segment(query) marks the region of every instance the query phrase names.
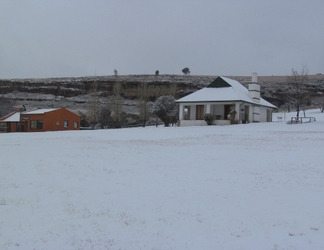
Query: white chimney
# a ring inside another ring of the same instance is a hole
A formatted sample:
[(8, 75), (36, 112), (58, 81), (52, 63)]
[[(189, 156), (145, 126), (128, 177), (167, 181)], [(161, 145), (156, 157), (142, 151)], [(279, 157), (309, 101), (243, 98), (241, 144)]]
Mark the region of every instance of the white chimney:
[(257, 73), (253, 72), (252, 75), (252, 82), (248, 85), (249, 95), (249, 96), (254, 102), (259, 103), (260, 103), (260, 86), (257, 82)]
[(257, 83), (257, 74), (258, 73), (254, 72), (252, 74), (252, 83)]

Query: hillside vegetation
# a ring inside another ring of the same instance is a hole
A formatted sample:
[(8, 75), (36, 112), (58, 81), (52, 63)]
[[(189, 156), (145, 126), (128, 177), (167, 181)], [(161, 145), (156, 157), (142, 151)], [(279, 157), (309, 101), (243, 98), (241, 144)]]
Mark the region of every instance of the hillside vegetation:
[[(0, 116), (7, 114), (16, 108), (21, 108), (23, 104), (29, 109), (40, 107), (47, 108), (64, 106), (69, 109), (76, 112), (80, 111), (86, 113), (91, 99), (91, 93), (95, 92), (98, 99), (98, 104), (99, 108), (105, 107), (110, 108), (113, 101), (113, 89), (115, 84), (119, 82), (122, 86), (122, 99), (123, 111), (126, 115), (130, 114), (134, 115), (138, 114), (137, 105), (137, 101), (139, 93), (139, 86), (144, 83), (148, 84), (149, 101), (153, 102), (161, 95), (171, 94), (176, 98), (180, 98), (206, 86), (218, 76), (177, 75), (123, 75), (121, 76), (99, 76), (68, 78), (19, 79), (0, 79)], [(261, 96), (274, 104), (280, 108), (285, 108), (284, 91), (286, 76), (259, 76), (258, 81), (261, 86)], [(324, 75), (309, 75), (308, 91), (311, 93), (313, 107), (320, 105), (323, 101), (324, 85)], [(246, 85), (251, 81), (251, 76), (227, 76)], [(92, 88), (95, 84), (97, 89)]]

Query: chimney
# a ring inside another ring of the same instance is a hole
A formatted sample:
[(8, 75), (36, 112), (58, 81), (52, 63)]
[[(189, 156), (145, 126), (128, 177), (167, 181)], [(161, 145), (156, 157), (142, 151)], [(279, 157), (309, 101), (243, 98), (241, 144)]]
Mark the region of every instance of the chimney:
[(260, 86), (257, 82), (257, 73), (253, 72), (252, 75), (252, 80), (250, 84), (248, 85), (249, 95), (249, 96), (254, 102), (259, 103), (260, 103)]
[(257, 83), (257, 74), (258, 73), (254, 72), (252, 74), (252, 83)]

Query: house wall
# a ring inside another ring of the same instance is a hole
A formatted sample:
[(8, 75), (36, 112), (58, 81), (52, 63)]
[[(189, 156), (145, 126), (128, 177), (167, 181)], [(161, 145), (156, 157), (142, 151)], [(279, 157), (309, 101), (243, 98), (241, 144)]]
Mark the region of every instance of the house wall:
[(273, 113), (271, 112), (274, 110), (266, 107), (260, 107), (260, 122), (271, 122), (272, 120), (272, 116), (271, 114), (268, 121), (267, 117), (267, 112)]
[(252, 122), (260, 122), (260, 106), (255, 105), (251, 105), (250, 111), (251, 113), (250, 117), (252, 118), (251, 121)]
[(20, 123), (18, 122), (0, 122), (0, 132), (19, 132), (20, 130)]
[(224, 111), (224, 105), (222, 104), (214, 104), (212, 105), (213, 109), (213, 113), (212, 114), (216, 116), (221, 116), (221, 119), (224, 119), (223, 115)]
[[(204, 105), (204, 114), (209, 113), (213, 114), (214, 115), (220, 116), (219, 120), (214, 122), (214, 124), (219, 125), (225, 125), (230, 124), (230, 121), (226, 118), (228, 117), (224, 117), (224, 106), (227, 105), (231, 105), (234, 103), (227, 103), (223, 102), (225, 103), (193, 103), (195, 104), (189, 103), (182, 103), (180, 104), (179, 121), (180, 126), (198, 126), (207, 125), (205, 121), (203, 120), (196, 120), (196, 106), (199, 105)], [(185, 107), (190, 107), (190, 118), (191, 119), (187, 120), (184, 119), (185, 113), (184, 111)], [(237, 113), (236, 115), (236, 119), (239, 119), (239, 103), (236, 103), (236, 109)]]
[(207, 123), (203, 120), (179, 120), (178, 122), (179, 126), (207, 126)]
[[(68, 110), (64, 108), (63, 108), (56, 110), (42, 114), (22, 114), (21, 117), (21, 123), (25, 122), (24, 131), (27, 132), (37, 132), (46, 131), (69, 130), (79, 130), (80, 128), (80, 116), (79, 116)], [(31, 121), (34, 120), (36, 121), (39, 120), (43, 121), (43, 128), (41, 129), (31, 129)], [(78, 124), (77, 128), (74, 127), (74, 122), (77, 122)], [(64, 126), (64, 121), (68, 121), (68, 122), (67, 126)], [(27, 122), (27, 127), (26, 125)]]
[[(210, 105), (210, 113), (216, 116), (220, 116), (219, 120), (215, 120), (214, 124), (219, 125), (226, 125), (231, 123), (224, 115), (224, 106), (233, 104), (233, 102), (229, 103), (221, 103), (205, 103), (185, 104), (181, 104), (180, 107), (190, 106), (190, 120), (184, 121), (184, 117), (179, 116), (179, 122), (180, 126), (199, 126), (206, 125), (206, 122), (202, 120), (196, 120), (196, 105), (204, 105), (204, 112), (206, 113), (208, 109), (206, 105)], [(245, 112), (248, 112), (248, 120), (245, 122), (267, 122), (272, 120), (267, 117), (267, 112), (272, 112), (273, 109), (257, 105), (247, 103), (237, 102), (235, 103), (236, 115), (236, 119), (241, 123), (245, 118)]]
[(191, 105), (190, 112), (190, 120), (196, 120), (196, 106), (195, 105)]

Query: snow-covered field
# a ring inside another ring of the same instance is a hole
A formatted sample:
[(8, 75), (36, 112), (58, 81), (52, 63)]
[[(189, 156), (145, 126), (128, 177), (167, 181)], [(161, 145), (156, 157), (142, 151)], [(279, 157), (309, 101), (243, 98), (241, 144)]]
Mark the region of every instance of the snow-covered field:
[(324, 114), (312, 109), (305, 115), (318, 117), (315, 123), (289, 125), (279, 122), (225, 126), (187, 127), (153, 127), (111, 130), (0, 134), (0, 249), (185, 249), (324, 249)]

